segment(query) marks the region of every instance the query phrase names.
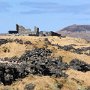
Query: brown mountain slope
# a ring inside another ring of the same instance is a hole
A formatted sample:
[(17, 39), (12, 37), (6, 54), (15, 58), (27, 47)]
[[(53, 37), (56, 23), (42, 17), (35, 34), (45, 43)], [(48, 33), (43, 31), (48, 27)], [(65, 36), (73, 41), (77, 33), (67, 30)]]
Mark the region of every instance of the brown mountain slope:
[(90, 41), (90, 25), (77, 25), (75, 24), (64, 28), (57, 32), (63, 35), (68, 36), (80, 38), (86, 39), (86, 40)]

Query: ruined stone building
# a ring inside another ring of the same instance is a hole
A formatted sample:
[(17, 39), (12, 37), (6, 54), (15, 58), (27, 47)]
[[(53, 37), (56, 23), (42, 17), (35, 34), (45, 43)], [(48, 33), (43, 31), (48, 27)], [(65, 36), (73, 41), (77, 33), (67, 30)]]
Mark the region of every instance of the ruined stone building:
[(34, 29), (34, 31), (31, 31), (31, 29), (27, 29), (24, 27), (17, 24), (16, 25), (16, 30), (15, 31), (11, 30), (7, 32), (10, 34), (14, 34), (25, 35), (38, 36), (39, 34), (39, 28), (35, 26)]
[(17, 24), (16, 25), (16, 30), (15, 31), (11, 30), (7, 32), (10, 34), (22, 35), (35, 36), (61, 36), (61, 35), (57, 33), (52, 31), (48, 32), (43, 31), (39, 31), (39, 28), (35, 26), (34, 29), (34, 31), (31, 31), (31, 29), (27, 29), (24, 27)]

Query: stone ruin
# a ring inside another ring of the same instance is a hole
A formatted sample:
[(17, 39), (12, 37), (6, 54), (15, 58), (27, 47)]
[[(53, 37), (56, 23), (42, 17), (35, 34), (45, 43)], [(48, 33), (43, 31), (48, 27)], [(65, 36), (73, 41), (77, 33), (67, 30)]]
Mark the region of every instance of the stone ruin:
[(34, 29), (34, 31), (31, 31), (31, 29), (27, 29), (24, 27), (17, 24), (16, 25), (16, 30), (14, 31), (12, 30), (8, 31), (9, 34), (22, 35), (35, 36), (60, 36), (62, 35), (52, 31), (49, 32), (39, 31), (39, 28), (35, 26)]
[(35, 26), (34, 29), (34, 31), (31, 31), (31, 29), (27, 29), (24, 27), (17, 24), (16, 25), (16, 30), (15, 31), (11, 30), (7, 32), (10, 34), (15, 34), (24, 35), (37, 36), (39, 35), (39, 28)]

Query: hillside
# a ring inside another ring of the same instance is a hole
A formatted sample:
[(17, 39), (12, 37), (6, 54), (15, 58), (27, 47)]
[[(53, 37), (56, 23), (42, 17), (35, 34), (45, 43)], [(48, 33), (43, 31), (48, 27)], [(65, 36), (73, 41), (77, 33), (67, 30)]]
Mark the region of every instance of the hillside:
[[(0, 90), (90, 90), (90, 42), (87, 41), (83, 39), (67, 37), (48, 36), (44, 37), (38, 36), (40, 37), (34, 36), (15, 36), (11, 35), (13, 36), (0, 36), (0, 80), (1, 84), (0, 85)], [(18, 72), (15, 71), (19, 70), (18, 71)], [(29, 68), (32, 67), (34, 68)], [(8, 84), (9, 82), (9, 86)]]
[(90, 41), (90, 25), (79, 25), (73, 24), (75, 25), (68, 26), (64, 28), (57, 32), (60, 33), (63, 35), (74, 37), (86, 39), (86, 40)]

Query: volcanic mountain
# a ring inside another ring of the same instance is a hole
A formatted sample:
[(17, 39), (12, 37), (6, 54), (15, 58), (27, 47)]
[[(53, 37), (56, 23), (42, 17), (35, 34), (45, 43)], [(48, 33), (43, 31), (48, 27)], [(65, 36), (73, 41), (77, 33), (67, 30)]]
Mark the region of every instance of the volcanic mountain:
[(64, 28), (57, 32), (63, 35), (68, 36), (80, 38), (86, 39), (86, 40), (90, 41), (90, 25), (79, 25), (73, 24), (75, 25), (71, 25)]

